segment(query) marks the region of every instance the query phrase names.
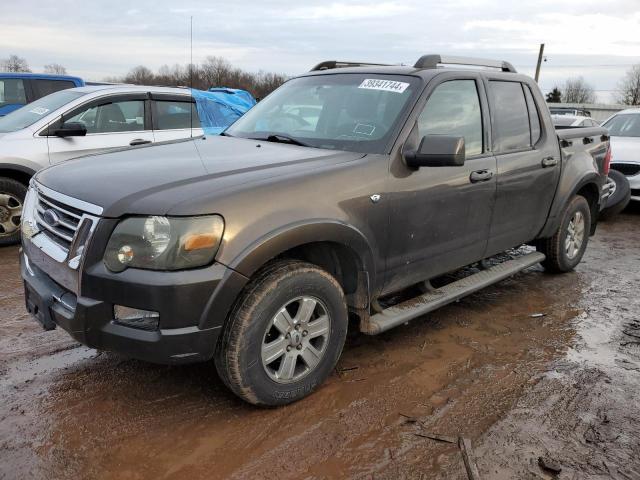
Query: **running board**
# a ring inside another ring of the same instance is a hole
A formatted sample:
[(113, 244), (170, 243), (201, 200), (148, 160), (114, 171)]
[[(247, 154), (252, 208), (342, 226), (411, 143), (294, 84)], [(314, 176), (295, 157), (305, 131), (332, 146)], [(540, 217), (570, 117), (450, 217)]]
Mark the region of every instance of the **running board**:
[(539, 252), (533, 252), (499, 264), (432, 291), (385, 309), (381, 312), (371, 316), (366, 324), (360, 329), (365, 333), (371, 335), (378, 334), (458, 300), (468, 295), (509, 277), (544, 260), (546, 256)]

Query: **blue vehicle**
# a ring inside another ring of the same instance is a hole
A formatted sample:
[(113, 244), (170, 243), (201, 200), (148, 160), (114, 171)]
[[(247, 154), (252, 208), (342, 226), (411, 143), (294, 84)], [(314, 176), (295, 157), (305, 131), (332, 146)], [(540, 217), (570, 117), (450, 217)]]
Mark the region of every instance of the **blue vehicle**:
[(0, 73), (0, 117), (5, 115), (23, 106), (49, 94), (65, 89), (85, 86), (85, 82), (81, 78), (71, 76), (63, 75), (28, 73)]

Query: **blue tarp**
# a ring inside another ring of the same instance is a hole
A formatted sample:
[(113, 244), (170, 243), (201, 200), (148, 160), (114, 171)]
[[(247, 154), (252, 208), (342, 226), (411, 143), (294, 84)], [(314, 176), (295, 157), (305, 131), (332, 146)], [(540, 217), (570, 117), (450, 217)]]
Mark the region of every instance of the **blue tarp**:
[(206, 91), (191, 89), (192, 94), (195, 101), (202, 129), (205, 134), (214, 135), (218, 135), (253, 106), (257, 102), (250, 93), (244, 90), (227, 88), (217, 88), (213, 87)]

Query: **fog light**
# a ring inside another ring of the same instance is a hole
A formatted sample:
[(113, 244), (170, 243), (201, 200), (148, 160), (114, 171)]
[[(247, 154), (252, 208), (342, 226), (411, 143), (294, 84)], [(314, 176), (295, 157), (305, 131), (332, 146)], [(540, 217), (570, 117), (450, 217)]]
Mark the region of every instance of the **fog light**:
[(114, 305), (114, 319), (116, 323), (130, 327), (150, 331), (159, 329), (159, 314), (158, 312), (139, 309), (118, 305)]

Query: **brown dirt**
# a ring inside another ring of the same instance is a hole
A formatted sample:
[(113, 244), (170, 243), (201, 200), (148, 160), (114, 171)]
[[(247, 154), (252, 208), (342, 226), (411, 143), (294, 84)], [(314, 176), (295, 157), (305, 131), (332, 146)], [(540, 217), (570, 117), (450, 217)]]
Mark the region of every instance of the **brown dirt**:
[[(156, 366), (79, 346), (62, 330), (45, 332), (25, 313), (15, 248), (0, 249), (0, 478), (175, 479), (189, 478), (280, 479), (345, 478), (368, 479), (467, 479), (458, 446), (415, 435), (429, 433), (470, 437), (483, 479), (541, 478), (640, 479), (640, 264), (640, 207), (600, 225), (582, 264), (572, 273), (553, 277), (536, 267), (403, 327), (372, 338), (351, 332), (337, 371), (315, 394), (293, 405), (276, 409), (258, 409), (244, 404), (225, 389), (211, 364), (176, 367)], [(539, 455), (561, 464), (561, 475), (553, 478), (537, 465)]]

